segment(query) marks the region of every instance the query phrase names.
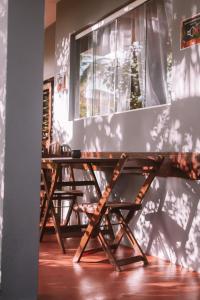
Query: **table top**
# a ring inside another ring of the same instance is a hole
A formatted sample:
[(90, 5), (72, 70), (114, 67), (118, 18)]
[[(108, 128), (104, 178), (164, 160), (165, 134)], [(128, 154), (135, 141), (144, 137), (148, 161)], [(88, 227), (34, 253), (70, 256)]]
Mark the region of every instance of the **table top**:
[[(155, 159), (159, 157), (163, 157), (163, 162), (159, 172), (157, 176), (166, 177), (179, 177), (186, 178), (194, 180), (200, 180), (200, 152), (124, 152), (129, 158), (138, 161), (143, 161), (145, 166), (145, 160), (150, 158)], [(102, 167), (111, 166), (115, 166), (121, 156), (122, 152), (82, 152), (81, 158), (63, 157), (64, 156), (56, 157), (42, 157), (42, 163), (67, 164), (80, 165), (87, 164), (91, 164), (96, 165)]]
[(65, 157), (48, 157), (46, 158), (42, 158), (42, 163), (46, 164), (48, 163), (52, 164), (65, 165), (79, 165), (90, 164), (98, 166), (115, 166), (119, 159), (120, 158), (98, 157), (83, 157), (79, 158)]
[(113, 162), (113, 163), (117, 162), (119, 158), (99, 157), (85, 157), (77, 158), (69, 157), (65, 157), (59, 156), (61, 157), (43, 157), (42, 160), (43, 162), (47, 162), (64, 163), (96, 163)]

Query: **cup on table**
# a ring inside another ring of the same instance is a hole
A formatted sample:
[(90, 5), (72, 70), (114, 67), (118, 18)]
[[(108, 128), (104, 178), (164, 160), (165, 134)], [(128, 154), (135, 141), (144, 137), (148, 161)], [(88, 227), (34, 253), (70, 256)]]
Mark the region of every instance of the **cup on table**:
[(71, 150), (71, 157), (74, 158), (80, 158), (81, 156), (81, 151), (76, 149), (77, 150)]
[(71, 147), (67, 144), (62, 144), (61, 147), (61, 155), (67, 157), (71, 157)]

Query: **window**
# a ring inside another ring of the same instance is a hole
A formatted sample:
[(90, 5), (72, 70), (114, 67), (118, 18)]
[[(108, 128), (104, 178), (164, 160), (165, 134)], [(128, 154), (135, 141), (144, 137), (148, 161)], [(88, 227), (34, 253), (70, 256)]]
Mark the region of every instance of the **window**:
[(151, 0), (142, 4), (134, 9), (130, 9), (131, 5), (119, 11), (116, 18), (116, 13), (98, 24), (79, 34), (76, 37), (77, 76), (75, 84), (76, 90), (76, 118), (80, 118), (98, 115), (102, 115), (169, 103), (172, 97), (171, 82), (172, 62), (171, 39), (172, 5), (172, 0)]

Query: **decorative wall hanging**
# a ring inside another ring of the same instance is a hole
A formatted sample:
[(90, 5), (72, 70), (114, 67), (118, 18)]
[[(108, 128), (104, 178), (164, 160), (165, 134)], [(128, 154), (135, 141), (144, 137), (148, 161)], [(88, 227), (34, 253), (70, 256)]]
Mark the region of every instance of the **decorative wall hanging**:
[(181, 49), (184, 49), (193, 45), (198, 44), (200, 43), (200, 14), (199, 14), (190, 18), (183, 20), (181, 28)]
[(57, 74), (56, 79), (56, 92), (60, 93), (65, 91), (66, 89), (66, 76), (63, 72), (63, 74)]

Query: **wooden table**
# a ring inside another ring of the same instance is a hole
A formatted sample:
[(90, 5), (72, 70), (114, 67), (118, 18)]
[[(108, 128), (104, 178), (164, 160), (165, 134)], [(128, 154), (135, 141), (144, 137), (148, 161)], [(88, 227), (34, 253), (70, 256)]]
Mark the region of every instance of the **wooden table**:
[[(161, 162), (162, 162), (156, 172), (150, 173), (146, 177), (144, 182), (139, 189), (138, 193), (134, 200), (137, 203), (141, 203), (151, 185), (152, 182), (156, 176), (165, 177), (178, 177), (193, 180), (200, 180), (200, 153), (178, 153), (174, 152), (148, 153), (129, 153), (131, 152), (126, 153), (126, 159), (120, 159), (122, 153), (116, 152), (108, 153), (85, 152), (81, 158), (57, 157), (42, 158), (42, 169), (44, 173), (47, 167), (54, 169), (51, 185), (48, 188), (46, 185), (46, 191), (48, 203), (46, 212), (47, 214), (51, 210), (54, 218), (55, 213), (52, 202), (53, 198), (53, 194), (58, 183), (59, 173), (62, 168), (67, 166), (71, 166), (75, 168), (83, 168), (89, 171), (92, 179), (91, 181), (76, 181), (74, 185), (84, 186), (87, 185), (94, 185), (99, 199), (97, 208), (94, 214), (94, 216), (89, 223), (85, 233), (81, 240), (80, 244), (74, 257), (74, 261), (78, 262), (93, 232), (95, 226), (98, 222), (100, 214), (104, 207), (120, 175), (126, 161), (127, 157), (132, 160), (135, 174), (139, 175), (147, 173), (145, 170), (148, 158), (155, 159), (159, 157)], [(108, 167), (114, 169), (111, 181), (102, 193), (98, 184), (94, 171), (99, 169), (108, 168)], [(54, 223), (57, 239), (62, 249), (64, 247), (62, 242), (60, 230), (55, 218)], [(44, 218), (41, 228), (41, 233), (40, 237), (42, 238), (46, 224), (47, 219)], [(65, 183), (66, 186), (71, 185), (70, 181)], [(118, 235), (118, 239), (122, 239), (120, 233)]]

